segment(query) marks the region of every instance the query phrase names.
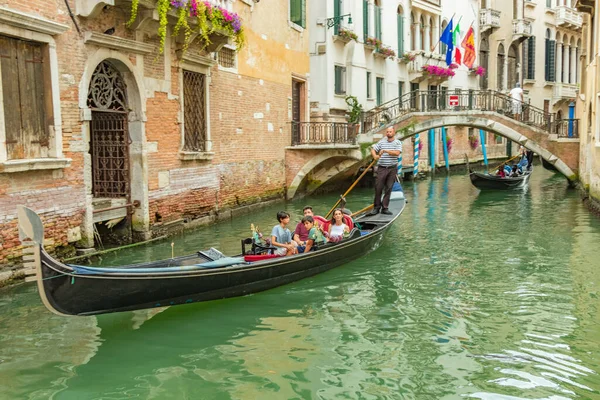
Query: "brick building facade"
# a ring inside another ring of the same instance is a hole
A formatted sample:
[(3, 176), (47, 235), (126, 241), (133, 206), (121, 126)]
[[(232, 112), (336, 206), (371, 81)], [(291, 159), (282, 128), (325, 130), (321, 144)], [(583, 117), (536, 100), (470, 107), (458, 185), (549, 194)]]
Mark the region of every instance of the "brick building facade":
[(241, 16), (248, 43), (236, 54), (231, 39), (221, 33), (212, 33), (210, 46), (198, 37), (183, 52), (181, 40), (171, 35), (175, 19), (169, 21), (163, 54), (159, 54), (155, 0), (140, 1), (136, 22), (127, 27), (131, 14), (131, 0), (69, 0), (65, 3), (34, 0), (15, 2), (0, 1), (0, 239), (0, 263), (5, 271), (21, 257), (16, 220), (16, 205), (24, 203), (43, 216), (48, 248), (92, 248), (96, 243), (93, 231), (108, 232), (107, 220), (132, 235), (133, 240), (148, 239), (170, 225), (181, 225), (201, 219), (210, 219), (226, 210), (267, 199), (284, 197), (286, 184), (284, 147), (289, 146), (291, 112), (300, 113), (304, 121), (307, 109), (308, 37), (302, 26), (294, 22), (289, 2), (268, 5), (247, 0), (211, 0), (215, 4)]

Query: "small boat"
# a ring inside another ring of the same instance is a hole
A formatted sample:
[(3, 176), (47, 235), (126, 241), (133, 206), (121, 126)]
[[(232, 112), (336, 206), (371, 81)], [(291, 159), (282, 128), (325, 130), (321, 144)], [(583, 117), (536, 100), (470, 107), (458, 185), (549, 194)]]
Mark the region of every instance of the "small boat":
[(354, 218), (355, 227), (347, 238), (339, 242), (320, 245), (316, 251), (292, 256), (276, 257), (246, 252), (244, 245), (254, 243), (252, 238), (242, 240), (242, 254), (234, 257), (228, 257), (214, 249), (164, 260), (118, 267), (91, 267), (65, 264), (53, 258), (44, 249), (44, 229), (40, 217), (32, 210), (23, 206), (18, 207), (20, 239), (30, 252), (28, 258), (35, 269), (37, 284), (42, 301), (49, 310), (59, 315), (91, 315), (184, 304), (241, 296), (266, 290), (318, 274), (361, 257), (379, 246), (385, 232), (404, 210), (406, 201), (402, 192), (393, 192), (389, 208), (391, 215), (379, 214), (373, 216), (363, 213)]
[(504, 190), (519, 189), (525, 187), (528, 182), (532, 169), (527, 169), (522, 175), (514, 177), (503, 177), (481, 173), (471, 171), (469, 175), (472, 184), (480, 190)]

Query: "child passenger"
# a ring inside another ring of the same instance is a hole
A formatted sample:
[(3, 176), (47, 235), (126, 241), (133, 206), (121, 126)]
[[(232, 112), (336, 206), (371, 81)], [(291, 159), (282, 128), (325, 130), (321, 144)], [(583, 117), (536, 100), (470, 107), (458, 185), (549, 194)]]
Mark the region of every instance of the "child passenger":
[[(315, 245), (319, 240), (318, 228), (314, 225), (314, 218), (311, 216), (305, 216), (301, 221), (305, 228), (308, 232), (308, 237), (306, 241), (306, 246), (298, 246), (298, 253), (307, 253), (312, 250), (316, 249)], [(321, 241), (324, 242), (322, 235), (321, 235)]]
[(277, 212), (277, 217), (279, 224), (273, 227), (271, 234), (271, 245), (278, 248), (273, 253), (280, 256), (297, 254), (297, 244), (292, 239), (292, 235), (289, 229), (286, 228), (290, 221), (290, 215), (284, 211)]

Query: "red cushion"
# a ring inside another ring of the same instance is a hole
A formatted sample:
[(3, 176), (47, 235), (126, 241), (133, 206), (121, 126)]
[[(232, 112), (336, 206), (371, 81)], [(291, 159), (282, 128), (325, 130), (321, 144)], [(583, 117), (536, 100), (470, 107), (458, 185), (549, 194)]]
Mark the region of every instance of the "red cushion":
[(271, 254), (265, 254), (261, 255), (245, 255), (244, 257), (244, 261), (248, 262), (252, 262), (279, 257), (281, 257), (279, 255)]

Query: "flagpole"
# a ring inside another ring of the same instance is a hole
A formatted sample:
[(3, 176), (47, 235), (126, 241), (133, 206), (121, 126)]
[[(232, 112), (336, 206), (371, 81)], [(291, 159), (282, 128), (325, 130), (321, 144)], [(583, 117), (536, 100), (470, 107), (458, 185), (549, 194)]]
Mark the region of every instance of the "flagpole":
[[(439, 39), (438, 37), (438, 42), (433, 46), (430, 48), (430, 52), (433, 52), (434, 50), (440, 42), (441, 40), (441, 33)], [(451, 22), (454, 17), (455, 15), (455, 13), (454, 13), (451, 18), (450, 20)], [(441, 29), (441, 26), (440, 27)]]

